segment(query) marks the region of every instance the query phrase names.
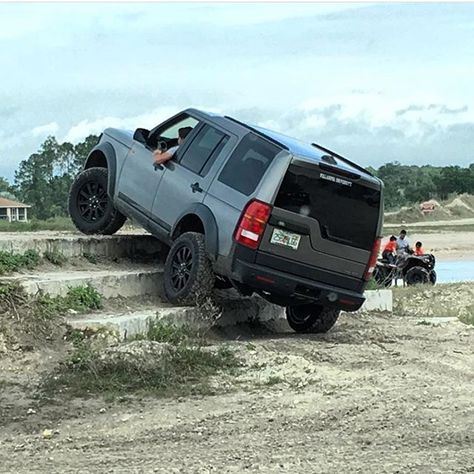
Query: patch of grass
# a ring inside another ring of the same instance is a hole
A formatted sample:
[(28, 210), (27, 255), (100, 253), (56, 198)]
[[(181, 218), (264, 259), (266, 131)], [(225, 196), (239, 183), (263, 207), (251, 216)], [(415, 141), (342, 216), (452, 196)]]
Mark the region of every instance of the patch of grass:
[(271, 376), (262, 384), (266, 386), (271, 386), (279, 384), (285, 381), (279, 376), (278, 376), (272, 375), (274, 376)]
[(193, 394), (208, 394), (213, 393), (210, 383), (210, 378), (220, 373), (236, 373), (241, 364), (232, 351), (224, 347), (211, 351), (196, 347), (192, 347), (181, 344), (173, 346), (160, 357), (145, 361), (138, 359), (122, 358), (104, 358), (101, 353), (93, 350), (86, 340), (79, 340), (75, 344), (75, 349), (70, 358), (59, 366), (57, 370), (48, 376), (42, 385), (42, 391), (49, 395), (61, 393), (71, 396), (84, 397), (99, 394), (109, 399), (136, 393), (163, 396), (179, 396)]
[(384, 288), (376, 282), (375, 278), (371, 277), (371, 278), (368, 282), (366, 288), (366, 290), (376, 290)]
[(12, 222), (0, 221), (0, 232), (23, 232), (46, 231), (74, 231), (75, 227), (69, 217), (56, 217), (46, 220), (41, 220), (33, 219), (28, 222)]
[(474, 304), (470, 304), (466, 309), (464, 313), (459, 316), (459, 320), (464, 323), (466, 324), (473, 325), (474, 327)]
[(155, 321), (149, 323), (147, 333), (145, 339), (157, 342), (169, 343), (173, 345), (177, 345), (189, 342), (191, 340), (199, 337), (197, 333), (192, 331), (190, 327), (186, 326), (180, 326), (167, 322), (159, 321)]
[(56, 249), (53, 250), (44, 252), (44, 258), (51, 263), (58, 266), (62, 266), (65, 262), (66, 263), (67, 259), (62, 252), (61, 252)]
[(40, 293), (32, 297), (27, 296), (22, 287), (15, 283), (0, 284), (0, 330), (6, 334), (10, 340), (17, 340), (21, 342), (22, 347), (30, 347), (38, 343), (42, 344), (49, 340), (53, 340), (58, 335), (63, 333), (63, 321), (61, 317), (72, 309), (78, 312), (82, 312), (100, 308), (102, 304), (101, 296), (93, 287), (76, 287), (70, 288), (66, 296), (59, 296), (53, 297), (49, 295)]
[(34, 250), (28, 250), (23, 253), (16, 253), (10, 252), (0, 251), (0, 274), (12, 273), (19, 270), (23, 268), (33, 268), (39, 264), (41, 260), (40, 255)]
[(95, 265), (98, 263), (98, 259), (96, 255), (86, 252), (83, 253), (83, 258), (84, 258), (90, 263)]

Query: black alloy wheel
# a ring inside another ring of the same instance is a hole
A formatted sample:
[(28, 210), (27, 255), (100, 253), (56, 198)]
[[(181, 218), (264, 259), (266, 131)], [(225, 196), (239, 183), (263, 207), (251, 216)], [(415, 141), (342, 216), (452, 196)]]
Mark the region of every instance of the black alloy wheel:
[(178, 237), (173, 243), (166, 259), (163, 278), (164, 292), (166, 299), (173, 304), (190, 305), (194, 305), (199, 304), (211, 296), (215, 280), (215, 275), (212, 268), (211, 262), (206, 251), (205, 235), (195, 232), (186, 232)]
[(111, 235), (118, 231), (126, 221), (126, 217), (115, 208), (113, 200), (108, 194), (108, 169), (99, 167), (93, 167), (85, 170), (76, 176), (71, 186), (68, 202), (68, 208), (71, 219), (78, 230), (85, 234), (94, 234)]
[(179, 292), (183, 290), (189, 281), (193, 264), (193, 257), (192, 250), (184, 244), (174, 253), (171, 266), (171, 273), (170, 277), (173, 289), (177, 292)]
[(106, 208), (108, 203), (108, 198), (106, 190), (100, 183), (92, 181), (85, 183), (80, 189), (77, 198), (77, 207), (83, 220), (90, 223), (99, 221), (103, 218), (106, 212)]

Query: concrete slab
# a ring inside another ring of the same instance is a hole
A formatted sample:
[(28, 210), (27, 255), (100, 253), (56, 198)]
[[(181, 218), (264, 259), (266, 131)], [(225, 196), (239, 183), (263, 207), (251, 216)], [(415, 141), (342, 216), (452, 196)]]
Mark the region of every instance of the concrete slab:
[[(85, 330), (106, 328), (114, 332), (123, 340), (139, 334), (145, 335), (151, 323), (155, 321), (165, 321), (178, 325), (189, 325), (195, 328), (208, 327), (203, 318), (202, 310), (194, 307), (156, 307), (154, 308), (120, 314), (100, 313), (68, 318), (68, 324), (73, 328)], [(258, 321), (277, 325), (286, 324), (285, 308), (270, 304), (258, 297), (246, 298), (238, 298), (232, 295), (228, 300), (221, 294), (222, 313), (216, 324), (219, 327), (228, 327), (251, 321)], [(373, 291), (367, 292), (367, 300), (371, 311), (388, 311), (387, 307), (391, 307), (391, 291), (383, 290), (383, 294)]]
[(366, 301), (360, 310), (358, 310), (362, 312), (367, 311), (388, 312), (392, 312), (393, 308), (393, 299), (392, 290), (385, 289), (383, 290), (369, 290), (365, 292)]
[(162, 259), (167, 250), (156, 238), (149, 234), (120, 234), (112, 236), (88, 236), (79, 234), (60, 232), (30, 232), (26, 233), (0, 233), (0, 251), (5, 251), (17, 253), (21, 253), (27, 250), (36, 250), (41, 256), (48, 252), (59, 252), (68, 258), (81, 257), (87, 254), (101, 258)]
[(76, 271), (61, 271), (0, 278), (0, 283), (18, 282), (28, 294), (32, 295), (40, 291), (47, 293), (53, 296), (66, 295), (70, 287), (90, 285), (98, 290), (106, 298), (121, 297), (131, 297), (145, 295), (157, 295), (161, 294), (163, 269), (161, 265), (138, 269), (116, 270)]

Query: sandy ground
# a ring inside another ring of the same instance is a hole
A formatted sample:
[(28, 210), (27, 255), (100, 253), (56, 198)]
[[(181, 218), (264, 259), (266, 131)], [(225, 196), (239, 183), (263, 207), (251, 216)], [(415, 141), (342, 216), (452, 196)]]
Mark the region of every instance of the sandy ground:
[[(49, 472), (91, 472), (228, 473), (232, 472), (289, 473), (474, 473), (474, 328), (456, 321), (427, 325), (414, 318), (364, 315), (354, 316), (345, 315), (327, 336), (297, 335), (287, 332), (259, 337), (242, 329), (227, 336), (246, 363), (246, 368), (237, 379), (221, 378), (214, 382), (226, 392), (215, 396), (163, 400), (146, 399), (111, 404), (99, 399), (42, 405), (33, 396), (38, 364), (51, 365), (51, 354), (31, 355), (0, 363), (6, 381), (0, 394), (0, 472), (16, 473)], [(52, 429), (53, 438), (43, 439), (43, 429)]]
[[(412, 234), (407, 227), (408, 237), (412, 246), (418, 241), (421, 241), (426, 252), (433, 253), (439, 261), (474, 260), (474, 232), (462, 231), (453, 232), (451, 231), (445, 232), (441, 231), (437, 233), (423, 233), (417, 232)], [(387, 237), (383, 241), (384, 244), (388, 240)]]

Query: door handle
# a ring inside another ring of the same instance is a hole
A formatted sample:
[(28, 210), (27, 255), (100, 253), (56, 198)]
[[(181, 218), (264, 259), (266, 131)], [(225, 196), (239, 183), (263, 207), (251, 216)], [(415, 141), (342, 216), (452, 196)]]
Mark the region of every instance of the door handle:
[(198, 192), (203, 192), (203, 190), (200, 186), (198, 182), (195, 183), (190, 185), (191, 188), (193, 193)]
[(163, 170), (164, 168), (165, 167), (161, 164), (157, 164), (155, 162), (153, 166), (155, 171), (159, 170), (157, 169)]

